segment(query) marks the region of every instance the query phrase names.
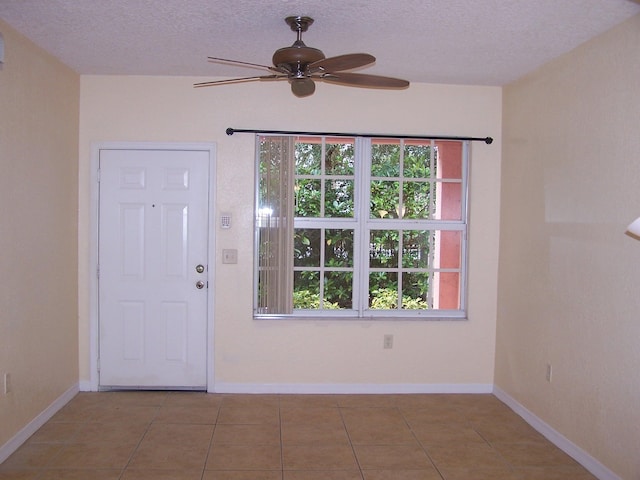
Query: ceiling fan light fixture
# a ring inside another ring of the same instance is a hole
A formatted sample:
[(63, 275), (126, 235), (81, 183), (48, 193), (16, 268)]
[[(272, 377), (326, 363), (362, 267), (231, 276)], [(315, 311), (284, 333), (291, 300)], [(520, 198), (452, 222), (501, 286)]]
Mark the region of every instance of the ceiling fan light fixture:
[(291, 86), (291, 91), (295, 96), (300, 98), (312, 95), (315, 91), (315, 84), (313, 80), (309, 78), (303, 77), (305, 78), (295, 78), (290, 80)]

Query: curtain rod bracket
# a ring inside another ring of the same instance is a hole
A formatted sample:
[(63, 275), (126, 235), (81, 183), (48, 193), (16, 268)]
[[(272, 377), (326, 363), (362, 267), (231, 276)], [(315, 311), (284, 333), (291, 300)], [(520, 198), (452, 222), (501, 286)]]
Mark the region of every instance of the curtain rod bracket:
[(476, 141), (482, 141), (489, 145), (493, 143), (493, 137), (470, 137), (448, 136), (418, 135), (405, 135), (373, 134), (330, 132), (313, 132), (291, 131), (267, 130), (245, 129), (235, 129), (230, 127), (226, 129), (226, 134), (230, 136), (236, 133), (272, 134), (291, 135), (314, 136), (349, 137), (369, 137), (386, 138), (409, 139), (441, 140)]

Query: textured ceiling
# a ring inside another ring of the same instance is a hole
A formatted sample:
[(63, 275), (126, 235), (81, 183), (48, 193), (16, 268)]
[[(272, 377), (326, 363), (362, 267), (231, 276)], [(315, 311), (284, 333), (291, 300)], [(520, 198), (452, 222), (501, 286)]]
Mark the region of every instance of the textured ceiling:
[(306, 45), (322, 50), (327, 57), (347, 53), (370, 53), (377, 57), (377, 62), (361, 72), (399, 77), (415, 82), (486, 85), (504, 85), (589, 39), (640, 12), (640, 3), (630, 0), (233, 0), (0, 0), (0, 18), (81, 74), (181, 75), (215, 77), (261, 75), (263, 71), (208, 62), (206, 56), (216, 56), (269, 65), (275, 49), (293, 44), (295, 35), (284, 22), (285, 16), (306, 14), (316, 21), (303, 36)]

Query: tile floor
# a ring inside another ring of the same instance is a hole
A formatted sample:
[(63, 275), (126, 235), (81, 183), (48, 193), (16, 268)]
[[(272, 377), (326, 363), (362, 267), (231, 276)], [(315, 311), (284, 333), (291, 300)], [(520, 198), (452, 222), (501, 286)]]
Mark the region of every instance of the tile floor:
[(43, 480), (373, 480), (595, 480), (593, 476), (560, 450), (547, 441), (493, 395), (221, 395), (192, 392), (102, 392), (79, 394), (0, 466), (0, 479)]

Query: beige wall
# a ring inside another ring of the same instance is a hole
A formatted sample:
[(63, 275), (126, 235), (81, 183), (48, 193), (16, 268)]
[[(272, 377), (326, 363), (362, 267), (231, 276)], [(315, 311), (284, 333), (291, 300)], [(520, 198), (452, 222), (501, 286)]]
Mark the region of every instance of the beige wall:
[[(564, 435), (625, 479), (640, 478), (640, 373), (640, 242), (624, 234), (626, 225), (640, 214), (640, 15), (505, 88), (503, 116), (503, 148), (496, 385)], [(553, 364), (552, 383), (545, 381), (546, 363)]]
[[(414, 85), (405, 92), (383, 92), (322, 85), (311, 99), (295, 99), (282, 84), (250, 84), (193, 90), (193, 78), (77, 76), (0, 21), (7, 61), (0, 73), (0, 228), (0, 371), (12, 373), (13, 392), (0, 398), (0, 446), (78, 380), (89, 381), (89, 258), (90, 158), (92, 141), (214, 141), (218, 145), (217, 211), (233, 212), (233, 229), (225, 232), (214, 226), (217, 241), (215, 325), (215, 375), (219, 385), (283, 385), (491, 385), (496, 385), (624, 478), (640, 476), (636, 445), (640, 442), (640, 404), (638, 295), (640, 242), (623, 234), (625, 225), (640, 214), (639, 136), (640, 16), (635, 18), (504, 89), (504, 108), (499, 88)], [(254, 322), (251, 317), (253, 138), (249, 135), (225, 136), (225, 127), (494, 136), (494, 145), (473, 144), (470, 276), (470, 319), (466, 322)], [(238, 265), (220, 264), (220, 250), (238, 247), (240, 256)], [(79, 340), (76, 328), (76, 265), (79, 269)], [(394, 350), (382, 350), (382, 335), (395, 334)], [(500, 281), (497, 295), (498, 235), (500, 214)], [(545, 382), (546, 364), (553, 364), (553, 382)], [(79, 172), (77, 161), (77, 131), (81, 132)]]
[(31, 420), (78, 382), (77, 290), (77, 220), (79, 77), (74, 73), (0, 21), (0, 28), (5, 44), (5, 63), (0, 71), (0, 368), (0, 376), (7, 372), (11, 374), (12, 392), (5, 396), (0, 392), (0, 447)]
[[(320, 84), (314, 96), (300, 100), (291, 94), (286, 83), (258, 83), (194, 89), (191, 84), (202, 79), (173, 77), (82, 76), (81, 83), (80, 176), (80, 354), (81, 380), (89, 382), (91, 369), (89, 347), (89, 251), (90, 159), (92, 142), (110, 141), (209, 142), (217, 143), (217, 211), (233, 213), (233, 227), (227, 231), (212, 226), (217, 237), (215, 275), (215, 384), (233, 388), (248, 385), (302, 388), (306, 385), (372, 385), (376, 386), (475, 385), (492, 386), (495, 339), (501, 114), (501, 88), (413, 85), (409, 90), (392, 92)], [(447, 322), (422, 321), (402, 322), (380, 321), (253, 321), (252, 316), (252, 273), (254, 138), (249, 134), (225, 135), (226, 127), (300, 130), (491, 136), (496, 138), (495, 144), (474, 143), (472, 154), (472, 210), (469, 321)], [(220, 251), (225, 248), (238, 248), (239, 260), (237, 265), (220, 264)], [(395, 334), (394, 349), (382, 350), (383, 334)]]

